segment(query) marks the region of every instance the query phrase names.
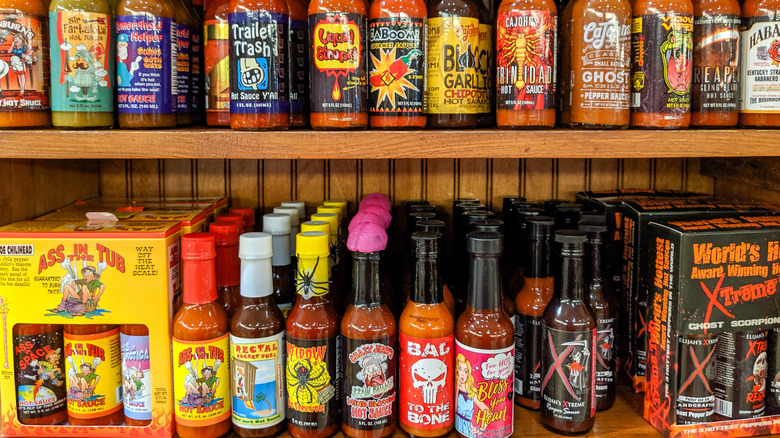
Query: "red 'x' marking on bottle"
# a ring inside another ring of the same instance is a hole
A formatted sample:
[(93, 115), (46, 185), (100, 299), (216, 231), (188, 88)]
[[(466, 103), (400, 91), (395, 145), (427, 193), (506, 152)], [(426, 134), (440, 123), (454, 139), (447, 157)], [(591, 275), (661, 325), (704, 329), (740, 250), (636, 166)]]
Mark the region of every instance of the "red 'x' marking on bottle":
[(579, 397), (574, 392), (567, 377), (564, 373), (562, 369), (563, 360), (570, 354), (574, 347), (573, 345), (569, 345), (560, 356), (557, 356), (555, 345), (552, 338), (552, 334), (548, 332), (548, 339), (552, 357), (553, 357), (554, 363), (549, 369), (541, 386), (543, 392), (547, 384), (555, 372), (557, 372), (561, 378), (566, 388), (573, 398), (579, 401)]
[(706, 358), (701, 363), (700, 364), (692, 346), (689, 346), (690, 352), (691, 357), (695, 367), (695, 370), (689, 377), (681, 387), (678, 394), (682, 394), (683, 390), (687, 388), (694, 380), (698, 376), (704, 384), (708, 392), (712, 392), (711, 388), (703, 374), (704, 368), (711, 358), (715, 351), (714, 347)]
[(720, 277), (713, 291), (711, 292), (704, 283), (702, 280), (700, 283), (702, 288), (704, 292), (710, 299), (704, 320), (705, 326), (704, 333), (707, 334), (707, 323), (709, 323), (713, 307), (714, 306), (721, 310), (725, 315), (734, 318), (734, 315), (727, 310), (717, 299), (717, 294), (720, 288), (725, 277), (725, 273), (720, 276)]

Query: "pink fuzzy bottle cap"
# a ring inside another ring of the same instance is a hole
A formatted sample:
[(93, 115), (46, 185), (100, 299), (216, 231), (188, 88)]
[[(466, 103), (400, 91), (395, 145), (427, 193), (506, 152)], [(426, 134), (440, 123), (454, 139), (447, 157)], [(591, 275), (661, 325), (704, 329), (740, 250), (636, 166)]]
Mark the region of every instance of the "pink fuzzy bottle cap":
[(382, 194), (378, 193), (371, 193), (373, 194), (366, 195), (360, 203), (359, 209), (372, 205), (378, 206), (389, 212), (392, 208), (392, 204), (388, 197)]
[(380, 216), (373, 212), (367, 212), (362, 210), (357, 212), (350, 222), (348, 229), (349, 233), (353, 232), (354, 227), (362, 223), (373, 223), (379, 226), (383, 226), (384, 223), (380, 217)]
[(368, 205), (370, 206), (361, 207), (359, 211), (361, 212), (372, 213), (376, 214), (381, 220), (381, 224), (385, 230), (389, 227), (392, 220), (392, 217), (390, 213), (379, 206), (373, 205)]
[(369, 222), (363, 222), (356, 225), (349, 233), (347, 243), (347, 248), (351, 251), (367, 253), (379, 251), (386, 249), (388, 240), (387, 234), (383, 228), (377, 224)]

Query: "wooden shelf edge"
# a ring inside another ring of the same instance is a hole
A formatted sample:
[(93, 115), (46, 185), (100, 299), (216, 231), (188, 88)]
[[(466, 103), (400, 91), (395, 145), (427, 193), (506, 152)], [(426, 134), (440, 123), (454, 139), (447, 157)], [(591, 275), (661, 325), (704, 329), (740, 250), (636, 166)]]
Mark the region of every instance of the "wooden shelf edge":
[(4, 131), (0, 143), (0, 158), (77, 159), (234, 158), (261, 159), (412, 159), (435, 158), (663, 158), (780, 156), (776, 130), (625, 130), (621, 131), (581, 130), (511, 130), (330, 131), (241, 132), (223, 129), (188, 128), (171, 130), (28, 130)]

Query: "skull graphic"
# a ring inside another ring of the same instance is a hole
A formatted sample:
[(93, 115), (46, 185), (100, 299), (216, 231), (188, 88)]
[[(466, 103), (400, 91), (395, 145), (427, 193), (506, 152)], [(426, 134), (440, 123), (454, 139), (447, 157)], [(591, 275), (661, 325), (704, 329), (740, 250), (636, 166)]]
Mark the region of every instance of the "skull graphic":
[(436, 402), (437, 394), (445, 384), (447, 380), (447, 370), (444, 362), (437, 359), (421, 359), (414, 364), (411, 368), (411, 372), (414, 383), (413, 387), (422, 391), (424, 404), (432, 404)]

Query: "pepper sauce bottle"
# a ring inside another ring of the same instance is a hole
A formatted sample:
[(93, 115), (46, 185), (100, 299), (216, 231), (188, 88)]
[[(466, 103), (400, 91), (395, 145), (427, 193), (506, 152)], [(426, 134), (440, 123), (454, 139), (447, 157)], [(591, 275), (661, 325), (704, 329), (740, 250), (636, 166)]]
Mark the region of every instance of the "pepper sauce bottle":
[(411, 235), (415, 245), (416, 257), (412, 295), (405, 307), (398, 323), (399, 337), (399, 415), (401, 428), (412, 437), (439, 437), (449, 434), (453, 426), (454, 410), (454, 398), (452, 373), (454, 360), (454, 319), (443, 301), (442, 280), (439, 274), (439, 243), (443, 235), (435, 232), (416, 232)]
[[(441, 248), (442, 246), (441, 240), (445, 229), (445, 224), (443, 221), (434, 219), (427, 219), (418, 221), (415, 228), (415, 232), (430, 232), (439, 233), (441, 237), (437, 241), (437, 248)], [(447, 286), (447, 285), (442, 282), (442, 288), (443, 302), (454, 318), (456, 310), (456, 302), (454, 296)], [(438, 268), (441, 269), (442, 263), (442, 250), (437, 250), (438, 264)], [(416, 253), (416, 247), (414, 247), (413, 252)]]
[(235, 213), (241, 215), (243, 219), (243, 225), (242, 234), (248, 232), (256, 231), (254, 229), (256, 221), (255, 220), (255, 213), (254, 208), (250, 207), (231, 207), (229, 210), (230, 213)]
[(693, 5), (694, 10), (693, 65), (693, 84), (691, 88), (691, 126), (736, 126), (739, 118), (738, 107), (740, 55), (739, 30), (741, 19), (739, 2), (735, 0), (694, 0)]
[(290, 233), (291, 235), (290, 218), (289, 214), (277, 213), (272, 214), (267, 214), (263, 216), (263, 232), (272, 235), (273, 248), (272, 269), (273, 286), (275, 294), (275, 300), (284, 318), (287, 318), (292, 308), (295, 297), (295, 269), (291, 262)]
[(289, 23), (287, 4), (285, 0), (231, 0), (229, 17), (230, 29), (230, 83), (230, 124), (232, 129), (243, 130), (276, 129), (287, 129), (289, 125), (287, 79), (286, 75), (288, 68), (286, 61)]
[(687, 128), (690, 123), (690, 105), (693, 64), (693, 6), (691, 0), (634, 0), (633, 5), (632, 37), (631, 104), (631, 126), (647, 128)]
[(496, 93), (497, 97), (496, 118), (498, 127), (507, 128), (549, 127), (555, 126), (555, 102), (557, 57), (556, 52), (558, 15), (554, 0), (503, 0), (498, 9), (496, 40)]
[(111, 6), (107, 0), (76, 3), (63, 0), (54, 0), (49, 6), (49, 31), (51, 54), (51, 84), (52, 126), (57, 127), (88, 128), (113, 126), (114, 120), (114, 87), (115, 83), (112, 40), (113, 22)]
[[(308, 78), (309, 71), (308, 6), (306, 0), (287, 0), (289, 23), (288, 56), (289, 96), (289, 127), (294, 128), (306, 128), (309, 124), (309, 101)], [(295, 238), (296, 233), (291, 236)]]
[(495, 95), (493, 75), (494, 73), (494, 43), (493, 26), (495, 22), (495, 17), (482, 0), (476, 2), (479, 9), (479, 40), (478, 49), (475, 53), (475, 60), (478, 77), (478, 88), (484, 92), (480, 100), (481, 109), (478, 118), (478, 127), (489, 128), (495, 125), (495, 117), (493, 111), (495, 107)]
[(231, 318), (239, 304), (240, 264), (238, 253), (239, 249), (239, 238), (240, 232), (237, 224), (224, 221), (219, 221), (209, 224), (209, 232), (214, 235), (216, 244), (216, 268), (217, 294), (227, 316)]
[[(183, 438), (216, 438), (229, 432), (231, 428), (231, 386), (228, 330), (230, 325), (227, 316), (218, 300), (215, 270), (215, 236), (208, 233), (193, 233), (182, 236), (183, 284), (183, 304), (173, 318), (172, 341), (174, 364), (173, 376), (174, 406), (174, 416), (177, 434)], [(213, 409), (192, 409), (206, 405)]]
[(285, 342), (285, 326), (284, 317), (275, 302), (271, 263), (273, 251), (272, 236), (266, 233), (251, 232), (240, 235), (239, 256), (241, 260), (241, 289), (240, 304), (230, 323), (230, 356), (233, 395), (232, 414), (233, 432), (242, 437), (262, 437), (273, 436), (283, 429), (286, 414), (284, 354)]
[(339, 331), (338, 317), (332, 305), (326, 298), (329, 291), (329, 237), (324, 231), (301, 232), (297, 237), (298, 267), (296, 274), (296, 287), (299, 295), (287, 320), (286, 373), (288, 404), (288, 431), (294, 438), (325, 438), (337, 432), (340, 424), (339, 413), (341, 399), (340, 394), (341, 390), (337, 364), (338, 351), (337, 338)]
[[(745, 0), (742, 7), (741, 44), (740, 96), (739, 100), (740, 116), (739, 122), (742, 127), (780, 127), (780, 90), (766, 82), (766, 78), (777, 77), (780, 73), (780, 47), (776, 44), (777, 38), (769, 36), (776, 35), (775, 30), (780, 24), (780, 0)], [(771, 83), (776, 85), (777, 81)]]
[[(68, 418), (66, 403), (67, 398), (63, 335), (63, 326), (50, 324), (15, 324), (12, 329), (13, 337), (15, 384), (17, 395), (17, 417), (20, 423), (26, 425), (56, 425), (65, 422)], [(33, 406), (28, 402), (30, 393), (37, 402)], [(39, 401), (38, 394), (44, 395), (43, 401)]]
[(206, 119), (206, 124), (210, 126), (228, 126), (230, 122), (230, 97), (229, 24), (228, 20), (229, 0), (210, 0), (206, 6), (203, 31), (204, 65), (204, 79)]
[(312, 0), (308, 7), (308, 25), (311, 51), (310, 70), (310, 121), (313, 129), (351, 129), (368, 127), (368, 113), (367, 64), (365, 53), (367, 45), (367, 7), (365, 2), (348, 0)]
[[(505, 438), (513, 434), (513, 421), (512, 386), (514, 370), (514, 327), (502, 307), (502, 289), (499, 264), (499, 257), (503, 248), (502, 234), (489, 232), (472, 232), (467, 235), (467, 250), (470, 255), (469, 269), (468, 300), (466, 310), (458, 319), (456, 326), (455, 392), (456, 430), (459, 436), (471, 438), (488, 437)], [(494, 388), (486, 394), (482, 388), (486, 386)], [(491, 423), (479, 420), (488, 417), (494, 419)]]
[(203, 9), (196, 7), (192, 0), (187, 0), (186, 2), (192, 25), (190, 32), (190, 78), (191, 76), (189, 110), (192, 124), (198, 125), (204, 123), (204, 110), (205, 96), (203, 70), (204, 66), (203, 51)]
[(120, 336), (122, 363), (124, 420), (127, 426), (146, 426), (150, 424), (152, 419), (152, 390), (150, 368), (149, 341), (149, 330), (144, 324), (126, 324), (120, 326)]
[(177, 31), (178, 50), (176, 55), (177, 85), (177, 93), (175, 97), (175, 109), (177, 121), (177, 125), (182, 126), (190, 125), (192, 122), (190, 111), (191, 91), (191, 31), (194, 24), (186, 4), (187, 0), (173, 0), (175, 8), (175, 16)]

